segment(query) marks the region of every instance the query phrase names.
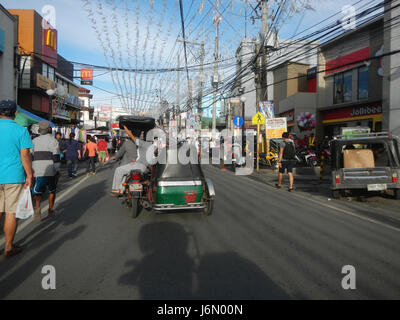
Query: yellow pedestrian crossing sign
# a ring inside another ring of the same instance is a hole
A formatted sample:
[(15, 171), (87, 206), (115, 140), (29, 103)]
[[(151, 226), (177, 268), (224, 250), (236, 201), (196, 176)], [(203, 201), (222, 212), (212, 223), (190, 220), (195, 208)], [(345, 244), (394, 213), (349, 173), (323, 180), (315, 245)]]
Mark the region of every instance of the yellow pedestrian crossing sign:
[(265, 123), (266, 121), (264, 116), (259, 112), (257, 112), (255, 116), (252, 119), (252, 124), (255, 125), (265, 125)]

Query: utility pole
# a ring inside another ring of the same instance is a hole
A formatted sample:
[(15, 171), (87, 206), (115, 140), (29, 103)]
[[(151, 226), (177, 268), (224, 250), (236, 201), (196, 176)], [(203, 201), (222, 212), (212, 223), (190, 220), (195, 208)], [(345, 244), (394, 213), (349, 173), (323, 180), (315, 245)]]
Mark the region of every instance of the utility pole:
[(176, 102), (179, 114), (179, 115), (177, 118), (177, 128), (178, 133), (180, 132), (181, 128), (181, 124), (180, 107), (180, 70), (179, 72), (180, 66), (180, 56), (178, 53), (177, 60), (178, 58), (177, 73), (177, 98)]
[(198, 111), (200, 118), (200, 127), (201, 129), (202, 113), (202, 103), (203, 87), (203, 83), (204, 73), (203, 69), (205, 56), (205, 53), (204, 40), (201, 44), (200, 71), (199, 91), (198, 96)]
[(268, 100), (267, 75), (268, 77), (267, 70), (267, 55), (266, 48), (268, 44), (267, 33), (267, 18), (268, 20), (267, 11), (267, 0), (262, 0), (262, 37), (261, 41), (262, 47), (262, 56), (261, 75), (262, 101), (264, 101)]
[[(202, 100), (203, 83), (201, 82), (203, 81), (204, 65), (205, 54), (204, 41), (201, 42), (201, 43), (189, 41), (185, 40), (178, 40), (178, 42), (181, 42), (192, 45), (197, 45), (201, 46), (200, 65), (200, 76), (199, 87), (199, 91), (197, 99), (198, 105), (198, 111), (200, 111), (201, 110)], [(188, 102), (189, 110), (192, 111), (192, 81), (188, 79), (188, 94), (189, 100)]]
[[(268, 100), (268, 95), (267, 78), (268, 74), (267, 69), (267, 54), (266, 49), (268, 44), (267, 33), (267, 22), (268, 18), (267, 13), (267, 0), (261, 0), (262, 12), (262, 29), (260, 41), (261, 48), (257, 48), (257, 53), (261, 49), (261, 66), (260, 68), (257, 58), (257, 67), (259, 71), (258, 74), (259, 74), (257, 84), (257, 104), (256, 109), (258, 113), (260, 110), (260, 102)], [(260, 125), (257, 125), (257, 167), (256, 169), (259, 173), (260, 145)], [(269, 151), (269, 142), (267, 139), (267, 154)]]
[(215, 58), (214, 69), (213, 84), (214, 88), (213, 101), (213, 108), (212, 117), (213, 115), (212, 124), (212, 128), (214, 134), (216, 131), (216, 102), (217, 92), (219, 84), (218, 64), (219, 52), (218, 54), (219, 34), (219, 23), (221, 22), (221, 18), (218, 10), (220, 1), (218, 0), (216, 2), (216, 14), (213, 19), (216, 26), (215, 50), (214, 56)]

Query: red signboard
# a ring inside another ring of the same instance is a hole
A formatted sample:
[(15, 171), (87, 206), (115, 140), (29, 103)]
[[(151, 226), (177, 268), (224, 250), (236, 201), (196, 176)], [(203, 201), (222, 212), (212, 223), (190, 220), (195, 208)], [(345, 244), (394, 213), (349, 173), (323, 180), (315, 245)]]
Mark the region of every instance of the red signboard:
[(93, 83), (93, 69), (81, 69), (81, 85), (92, 85)]
[(378, 104), (362, 105), (351, 107), (343, 108), (325, 111), (323, 116), (323, 120), (325, 121), (341, 119), (349, 119), (358, 117), (362, 116), (366, 116), (370, 115), (371, 116), (375, 115), (382, 114), (382, 103), (376, 103)]
[(346, 69), (350, 67), (364, 59), (368, 59), (370, 56), (370, 47), (367, 47), (360, 50), (353, 52), (349, 54), (330, 61), (326, 61), (326, 75)]
[(58, 68), (57, 57), (58, 59), (57, 48), (58, 33), (56, 29), (42, 29), (42, 54), (41, 59), (48, 64), (55, 68)]

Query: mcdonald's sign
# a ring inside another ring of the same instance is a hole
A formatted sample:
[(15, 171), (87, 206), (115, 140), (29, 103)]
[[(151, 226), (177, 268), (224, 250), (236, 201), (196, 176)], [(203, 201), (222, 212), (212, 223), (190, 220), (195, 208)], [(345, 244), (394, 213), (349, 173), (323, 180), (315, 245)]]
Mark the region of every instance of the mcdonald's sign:
[(81, 69), (81, 85), (92, 85), (93, 83), (93, 69)]
[(50, 47), (51, 48), (55, 51), (57, 50), (57, 40), (55, 32), (49, 29), (46, 33), (46, 46)]

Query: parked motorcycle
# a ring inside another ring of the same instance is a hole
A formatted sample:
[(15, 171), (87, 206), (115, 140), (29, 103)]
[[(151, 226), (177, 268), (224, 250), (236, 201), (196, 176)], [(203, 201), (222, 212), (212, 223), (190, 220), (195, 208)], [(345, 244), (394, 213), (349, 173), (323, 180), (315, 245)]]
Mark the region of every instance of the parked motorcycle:
[(309, 149), (305, 148), (300, 148), (296, 150), (296, 153), (295, 157), (297, 161), (297, 165), (301, 166), (305, 166), (316, 167), (319, 165), (319, 161), (317, 156), (315, 152)]

